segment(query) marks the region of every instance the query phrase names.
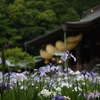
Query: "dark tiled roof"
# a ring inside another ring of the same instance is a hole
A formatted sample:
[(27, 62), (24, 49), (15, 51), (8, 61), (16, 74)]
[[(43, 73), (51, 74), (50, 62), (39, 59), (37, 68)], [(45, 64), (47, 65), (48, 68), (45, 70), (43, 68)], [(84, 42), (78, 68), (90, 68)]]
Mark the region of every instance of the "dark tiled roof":
[[(67, 35), (72, 32), (76, 33), (78, 32), (82, 32), (95, 30), (95, 28), (100, 26), (100, 5), (97, 6), (88, 10), (84, 12), (81, 20), (80, 21), (68, 22), (64, 23), (66, 26)], [(39, 37), (33, 40), (26, 42), (26, 44), (34, 44), (32, 45), (38, 44), (40, 45), (45, 43), (52, 42), (52, 41), (57, 39), (58, 37), (59, 39), (63, 38), (63, 32), (64, 34), (62, 27), (57, 28), (59, 29), (54, 30), (54, 31)]]
[(88, 10), (84, 12), (81, 20), (80, 21), (70, 22), (66, 22), (66, 23), (68, 30), (73, 31), (83, 31), (85, 28), (86, 32), (88, 30), (94, 29), (92, 28), (99, 25), (98, 24), (100, 25), (100, 5), (97, 6)]

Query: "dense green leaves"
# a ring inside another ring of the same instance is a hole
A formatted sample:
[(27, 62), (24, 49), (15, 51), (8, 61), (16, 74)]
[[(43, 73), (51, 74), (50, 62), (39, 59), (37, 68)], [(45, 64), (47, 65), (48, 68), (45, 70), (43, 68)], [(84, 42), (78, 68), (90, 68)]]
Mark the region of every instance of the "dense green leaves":
[[(4, 49), (5, 57), (6, 60), (9, 60), (10, 64), (9, 67), (13, 67), (18, 70), (18, 69), (22, 68), (26, 69), (24, 68), (34, 68), (35, 63), (34, 62), (33, 56), (30, 55), (22, 50), (21, 48), (16, 47), (11, 49), (10, 48), (8, 49)], [(0, 59), (2, 57), (2, 53), (0, 51)], [(0, 71), (2, 68), (2, 64), (0, 64)]]
[(53, 30), (59, 26), (64, 22), (67, 21), (74, 21), (79, 20), (81, 15), (82, 15), (83, 11), (95, 6), (100, 3), (100, 1), (96, 0), (88, 0), (88, 4), (86, 0), (71, 0), (73, 1), (67, 0), (29, 0), (1, 0), (0, 3), (0, 49), (5, 42), (7, 42), (13, 47), (18, 46), (22, 48), (25, 42), (38, 37), (41, 35), (45, 34), (49, 31)]

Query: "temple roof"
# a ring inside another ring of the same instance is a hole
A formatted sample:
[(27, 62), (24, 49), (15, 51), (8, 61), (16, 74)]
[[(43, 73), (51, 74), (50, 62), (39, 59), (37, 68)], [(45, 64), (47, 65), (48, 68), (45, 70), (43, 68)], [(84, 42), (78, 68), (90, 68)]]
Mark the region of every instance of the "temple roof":
[[(84, 12), (81, 20), (79, 21), (70, 22), (66, 22), (67, 29), (73, 31), (83, 31), (83, 29), (88, 30), (92, 28), (93, 30), (93, 27), (100, 25), (100, 5), (97, 6), (88, 10)], [(92, 26), (92, 27), (91, 28), (91, 26)]]
[[(99, 30), (100, 32), (99, 26), (100, 28), (100, 5), (97, 6), (88, 10), (84, 12), (82, 17), (80, 21), (67, 22), (63, 24), (66, 25), (66, 31), (67, 35), (69, 35), (74, 32), (75, 35), (76, 33), (81, 32), (91, 31), (92, 32), (94, 30)], [(34, 45), (46, 43), (51, 41), (55, 39), (56, 42), (56, 39), (59, 39), (57, 38), (62, 39), (63, 37), (63, 32), (64, 34), (63, 28), (62, 26), (57, 29), (49, 33), (44, 35), (32, 40), (25, 43), (26, 44), (34, 44)]]

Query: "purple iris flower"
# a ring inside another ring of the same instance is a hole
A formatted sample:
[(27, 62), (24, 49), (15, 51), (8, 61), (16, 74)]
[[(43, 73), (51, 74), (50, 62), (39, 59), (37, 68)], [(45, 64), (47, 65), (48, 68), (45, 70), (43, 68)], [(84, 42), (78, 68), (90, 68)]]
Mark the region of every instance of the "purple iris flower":
[(0, 83), (0, 87), (3, 91), (7, 90), (7, 85), (6, 87), (5, 83)]
[(74, 60), (76, 63), (76, 58), (71, 54), (73, 53), (71, 53), (67, 50), (61, 58), (64, 62), (67, 60), (68, 56), (71, 56)]
[(41, 68), (39, 68), (40, 76), (41, 77), (46, 76), (46, 75), (45, 71)]
[(88, 75), (86, 76), (91, 77), (91, 75), (85, 70), (83, 71), (78, 75), (85, 75), (83, 76)]
[(53, 100), (64, 100), (64, 96), (56, 95), (56, 96), (51, 99)]
[(48, 88), (54, 89), (56, 86), (55, 82), (53, 81), (55, 80), (51, 80), (47, 85)]
[(70, 54), (69, 51), (66, 51), (62, 57), (60, 58), (64, 61), (66, 61), (66, 60)]
[(10, 87), (14, 88), (15, 84), (11, 83), (13, 84), (9, 84)]
[(16, 73), (14, 72), (8, 72), (4, 74), (4, 77), (11, 77), (9, 78), (15, 77)]
[(80, 74), (85, 76), (87, 73), (87, 71), (85, 70), (80, 73)]
[(40, 77), (39, 76), (35, 76), (34, 79), (34, 81), (39, 82), (40, 82)]
[(16, 73), (17, 72), (11, 72), (10, 77), (15, 77)]
[(87, 100), (93, 100), (91, 99), (95, 100), (93, 99), (99, 100), (100, 98), (100, 93), (98, 92), (91, 92), (91, 93), (87, 95)]
[(25, 75), (28, 75), (29, 73), (29, 71), (28, 71), (21, 72)]
[(40, 75), (40, 77), (46, 76), (45, 70), (41, 67), (38, 69), (34, 69), (34, 71), (35, 73), (31, 76), (34, 77), (38, 74)]
[(98, 74), (92, 71), (90, 74), (95, 77), (96, 76), (98, 76)]
[(79, 73), (76, 77), (77, 80), (80, 76), (82, 80), (83, 79), (85, 78), (87, 80), (92, 81), (92, 75), (91, 75), (85, 70), (81, 72), (80, 71), (80, 75)]
[(70, 55), (74, 60), (75, 63), (76, 61), (76, 57), (73, 56), (71, 52)]
[(49, 73), (51, 70), (51, 66), (49, 65), (47, 65), (45, 69), (45, 72)]
[(74, 87), (78, 87), (78, 84), (73, 84)]
[(5, 73), (4, 76), (5, 77), (9, 77), (10, 76), (9, 73)]

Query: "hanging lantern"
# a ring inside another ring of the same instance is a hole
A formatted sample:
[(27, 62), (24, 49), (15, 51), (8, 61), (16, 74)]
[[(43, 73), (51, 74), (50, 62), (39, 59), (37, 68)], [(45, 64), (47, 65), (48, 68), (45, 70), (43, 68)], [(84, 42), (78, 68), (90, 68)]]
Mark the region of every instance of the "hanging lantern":
[(66, 46), (67, 50), (71, 51), (73, 49), (78, 45), (78, 42), (74, 42), (70, 43), (66, 43)]
[(82, 37), (82, 34), (80, 34), (76, 36), (70, 36), (66, 39), (68, 43), (69, 42), (76, 42), (81, 41)]
[(75, 41), (73, 36), (69, 36), (66, 40), (68, 44), (69, 43), (74, 42)]
[(68, 51), (69, 49), (69, 51), (73, 49), (78, 45), (82, 38), (82, 34), (80, 34), (76, 36), (70, 36), (65, 40), (67, 40), (66, 45)]
[(50, 54), (53, 55), (55, 51), (56, 52), (57, 51), (56, 46), (55, 48), (52, 44), (48, 44), (46, 47), (46, 51)]
[(60, 50), (61, 52), (64, 51), (64, 42), (59, 40), (55, 43), (55, 45), (59, 52)]
[(82, 34), (81, 33), (77, 36), (75, 36), (75, 41), (81, 41), (82, 37)]
[(46, 51), (42, 49), (40, 51), (40, 56), (45, 59), (51, 59), (52, 57), (53, 56)]

